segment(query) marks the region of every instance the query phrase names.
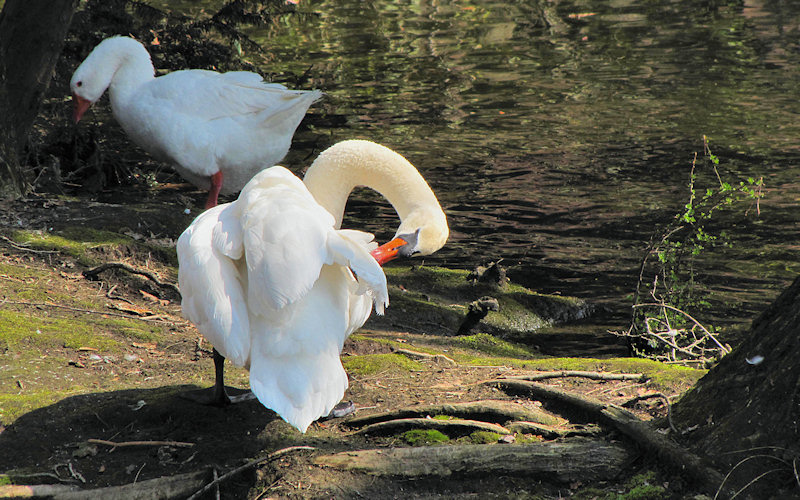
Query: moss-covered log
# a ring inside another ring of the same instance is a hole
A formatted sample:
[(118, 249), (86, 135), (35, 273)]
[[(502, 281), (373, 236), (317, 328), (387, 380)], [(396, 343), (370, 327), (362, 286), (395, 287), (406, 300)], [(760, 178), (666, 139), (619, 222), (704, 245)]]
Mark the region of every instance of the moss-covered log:
[(372, 474), (408, 477), (441, 476), (477, 474), (499, 474), (541, 477), (549, 481), (565, 483), (578, 480), (585, 481), (610, 479), (617, 476), (635, 455), (623, 446), (595, 440), (576, 439), (568, 442), (553, 442), (519, 445), (485, 445), (439, 446), (412, 448), (373, 449), (339, 453), (316, 457), (314, 461), (317, 465)]

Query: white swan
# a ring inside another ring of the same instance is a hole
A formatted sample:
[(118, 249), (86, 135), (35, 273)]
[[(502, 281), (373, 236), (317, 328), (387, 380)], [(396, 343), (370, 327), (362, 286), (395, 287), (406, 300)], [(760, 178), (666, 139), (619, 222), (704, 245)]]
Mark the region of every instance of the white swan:
[(200, 188), (209, 190), (206, 208), (216, 205), (218, 193), (231, 194), (237, 192), (261, 169), (274, 165), (284, 157), (290, 146), (292, 137), (310, 105), (323, 95), (320, 91), (292, 91), (279, 84), (265, 84), (259, 74), (248, 72), (219, 73), (205, 70), (188, 70), (176, 71), (156, 78), (150, 56), (142, 44), (130, 37), (110, 37), (98, 44), (73, 74), (70, 85), (74, 101), (74, 118), (77, 123), (87, 109), (108, 89), (113, 113), (120, 125), (134, 142), (160, 160), (170, 162), (185, 179)]
[[(415, 253), (430, 254), (443, 246), (449, 233), (446, 218), (433, 192), (415, 168), (406, 159), (386, 147), (367, 141), (355, 140), (341, 142), (322, 152), (309, 169), (304, 182), (279, 165), (262, 171), (247, 184), (236, 201), (218, 206), (201, 214), (179, 238), (177, 249), (183, 313), (215, 347), (216, 381), (213, 400), (220, 405), (228, 402), (222, 375), (223, 358), (250, 369), (250, 386), (257, 399), (303, 433), (313, 421), (327, 414), (341, 399), (349, 383), (339, 357), (345, 338), (367, 320), (373, 306), (380, 315), (389, 301), (385, 276), (378, 262)], [(395, 239), (378, 249), (370, 233), (339, 229), (346, 200), (353, 188), (362, 184), (381, 192), (392, 204), (402, 220)]]

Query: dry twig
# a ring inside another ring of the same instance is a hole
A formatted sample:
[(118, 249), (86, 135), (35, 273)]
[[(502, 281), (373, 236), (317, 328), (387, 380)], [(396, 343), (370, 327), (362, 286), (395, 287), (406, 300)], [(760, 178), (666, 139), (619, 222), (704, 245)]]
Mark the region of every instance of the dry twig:
[(186, 447), (194, 447), (196, 443), (169, 441), (139, 441), (115, 442), (98, 439), (88, 439), (87, 442), (93, 444), (100, 444), (110, 446), (115, 448), (120, 447), (147, 446), (163, 446)]
[(288, 453), (301, 450), (315, 450), (315, 447), (307, 446), (292, 446), (273, 452), (266, 456), (251, 461), (215, 479), (186, 499), (189, 500), (195, 500), (199, 498), (204, 494), (211, 490), (221, 483), (233, 476), (262, 463), (273, 459)]

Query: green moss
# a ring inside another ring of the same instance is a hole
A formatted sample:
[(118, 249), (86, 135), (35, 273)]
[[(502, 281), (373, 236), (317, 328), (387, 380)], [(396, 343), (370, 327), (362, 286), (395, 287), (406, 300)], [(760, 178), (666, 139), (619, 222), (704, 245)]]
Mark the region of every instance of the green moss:
[(529, 434), (515, 433), (514, 435), (515, 439), (515, 443), (519, 444), (534, 443), (541, 442), (545, 439), (541, 436), (533, 434)]
[(605, 359), (583, 358), (550, 358), (530, 361), (531, 368), (538, 370), (572, 370), (603, 371), (617, 373), (641, 373), (647, 376), (653, 385), (665, 387), (687, 386), (692, 385), (707, 372), (706, 371), (682, 366), (664, 364), (653, 360), (634, 358), (613, 358)]
[(420, 363), (403, 356), (395, 354), (368, 354), (370, 355), (350, 356), (343, 359), (343, 364), (348, 373), (359, 376), (366, 376), (390, 370), (403, 371), (421, 370), (425, 367)]
[(9, 476), (5, 474), (0, 474), (0, 486), (8, 485), (12, 484), (12, 482)]
[(41, 348), (54, 346), (71, 348), (88, 347), (100, 350), (112, 350), (119, 346), (118, 342), (106, 335), (97, 334), (94, 323), (80, 319), (66, 319), (47, 317), (38, 317), (27, 314), (9, 310), (0, 310), (0, 322), (3, 326), (0, 336), (0, 343), (9, 348), (19, 348), (23, 346), (32, 346)]
[(487, 431), (475, 431), (468, 436), (468, 441), (473, 444), (490, 444), (497, 443), (502, 436), (498, 433)]
[(437, 430), (432, 430), (414, 429), (404, 433), (401, 438), (408, 444), (412, 446), (421, 446), (437, 444), (447, 442), (450, 440), (448, 436)]
[(473, 335), (453, 338), (447, 340), (453, 345), (474, 350), (495, 356), (519, 358), (525, 359), (534, 357), (536, 355), (525, 347), (502, 340), (485, 333), (480, 333)]

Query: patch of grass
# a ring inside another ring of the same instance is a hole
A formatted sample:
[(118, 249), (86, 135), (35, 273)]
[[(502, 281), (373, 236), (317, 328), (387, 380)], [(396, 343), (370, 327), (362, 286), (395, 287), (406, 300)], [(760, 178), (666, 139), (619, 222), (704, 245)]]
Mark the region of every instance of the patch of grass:
[(87, 347), (105, 351), (114, 350), (119, 347), (119, 342), (107, 335), (98, 334), (96, 325), (91, 322), (80, 319), (67, 319), (47, 317), (36, 317), (29, 314), (8, 310), (0, 310), (0, 322), (3, 326), (0, 336), (0, 343), (9, 348), (20, 348), (24, 346), (31, 346), (40, 348), (57, 346), (71, 348)]
[(413, 429), (402, 434), (402, 439), (408, 444), (412, 446), (424, 446), (438, 444), (448, 442), (450, 438), (438, 430), (433, 430)]
[(365, 376), (392, 370), (397, 371), (404, 371), (423, 370), (425, 366), (418, 362), (397, 354), (368, 354), (370, 355), (350, 356), (343, 359), (343, 364), (347, 372), (352, 375)]
[(90, 266), (96, 264), (95, 260), (87, 255), (87, 250), (102, 246), (113, 246), (129, 244), (133, 241), (130, 237), (124, 236), (114, 232), (81, 227), (71, 227), (56, 232), (17, 230), (12, 235), (12, 239), (18, 243), (26, 245), (33, 249), (57, 251), (75, 258), (83, 265)]
[(43, 390), (21, 394), (4, 394), (0, 393), (0, 423), (9, 424), (21, 416), (31, 411), (54, 403), (66, 397), (86, 391), (85, 387), (77, 390)]

